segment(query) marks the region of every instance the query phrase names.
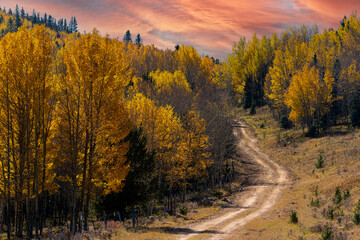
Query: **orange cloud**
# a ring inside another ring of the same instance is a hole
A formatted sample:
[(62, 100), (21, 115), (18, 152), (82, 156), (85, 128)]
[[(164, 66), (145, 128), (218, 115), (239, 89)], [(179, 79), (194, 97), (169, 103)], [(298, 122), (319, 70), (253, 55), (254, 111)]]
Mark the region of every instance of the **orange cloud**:
[(260, 36), (264, 34), (268, 35), (274, 32), (279, 33), (291, 26), (298, 26), (302, 24), (317, 24), (322, 28), (336, 27), (338, 23), (344, 15), (348, 15), (355, 9), (360, 7), (360, 0), (300, 0), (216, 0), (158, 0), (154, 1), (146, 0), (129, 1), (123, 0), (25, 0), (20, 1), (8, 0), (2, 2), (8, 8), (14, 8), (16, 3), (24, 7), (27, 12), (32, 13), (33, 8), (42, 13), (47, 13), (57, 18), (76, 16), (81, 30), (91, 31), (95, 27), (103, 34), (108, 33), (112, 36), (121, 38), (127, 29), (135, 35), (140, 32), (146, 45), (152, 43), (161, 48), (172, 48), (177, 44), (194, 45), (200, 53), (224, 59), (226, 55), (230, 53), (233, 42), (238, 41), (239, 37), (244, 36), (248, 38), (255, 32)]

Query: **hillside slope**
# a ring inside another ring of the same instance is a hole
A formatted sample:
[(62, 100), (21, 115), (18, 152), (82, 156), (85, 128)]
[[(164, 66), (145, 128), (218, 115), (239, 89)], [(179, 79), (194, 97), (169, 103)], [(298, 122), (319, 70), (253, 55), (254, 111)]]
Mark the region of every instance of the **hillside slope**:
[[(358, 130), (348, 131), (346, 127), (339, 126), (317, 138), (308, 138), (304, 137), (301, 129), (294, 129), (286, 131), (280, 131), (278, 124), (274, 121), (268, 108), (258, 109), (258, 114), (253, 116), (248, 115), (244, 118), (255, 130), (256, 134), (260, 139), (259, 143), (263, 151), (289, 169), (295, 181), (293, 186), (285, 189), (282, 199), (275, 204), (273, 209), (255, 221), (250, 222), (246, 227), (237, 232), (237, 236), (241, 236), (241, 239), (318, 239), (327, 232), (332, 234), (335, 239), (358, 239), (360, 235), (359, 227), (353, 221), (355, 208), (360, 198), (359, 186), (360, 180), (360, 134)], [(290, 222), (290, 215), (292, 211), (296, 211), (299, 221), (298, 225)], [(341, 193), (341, 202), (334, 201), (337, 186)], [(320, 168), (315, 168), (320, 158), (324, 161), (324, 166)], [(350, 196), (345, 193), (349, 189)]]

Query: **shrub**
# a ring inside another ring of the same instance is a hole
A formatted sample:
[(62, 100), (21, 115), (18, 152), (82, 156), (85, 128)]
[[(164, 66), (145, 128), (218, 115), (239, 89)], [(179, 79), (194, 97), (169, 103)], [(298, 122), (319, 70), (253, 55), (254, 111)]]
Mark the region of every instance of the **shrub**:
[(213, 196), (218, 198), (219, 199), (223, 196), (223, 192), (219, 190), (217, 191), (212, 191), (210, 194)]
[(319, 207), (320, 205), (319, 199), (317, 198), (314, 200), (312, 197), (310, 205), (314, 207)]
[(282, 117), (280, 120), (280, 125), (282, 129), (290, 129), (292, 126), (292, 122), (286, 117)]
[(297, 224), (295, 223), (299, 223), (298, 222), (297, 212), (296, 211), (292, 211), (290, 215), (290, 218), (291, 222)]
[(189, 211), (188, 212), (188, 208), (184, 205), (181, 205), (180, 210), (179, 208), (180, 214), (185, 215), (187, 215)]
[(340, 188), (338, 187), (336, 187), (334, 198), (333, 200), (334, 204), (339, 204), (341, 202), (342, 198), (341, 191), (340, 193)]
[(354, 214), (353, 218), (353, 222), (357, 225), (359, 225), (360, 223), (360, 213), (355, 211)]
[(330, 227), (326, 226), (324, 230), (322, 232), (321, 236), (323, 240), (329, 240), (333, 239), (333, 235), (332, 231)]
[(350, 193), (349, 189), (348, 189), (344, 192), (343, 197), (344, 200), (350, 197)]
[(354, 210), (354, 213), (353, 220), (356, 225), (359, 225), (360, 223), (360, 200), (359, 200), (357, 205)]
[(334, 219), (334, 215), (335, 209), (332, 207), (330, 207), (327, 212), (327, 217), (332, 220)]
[(322, 168), (324, 167), (324, 160), (322, 155), (320, 152), (319, 157), (317, 163), (315, 164), (316, 168), (319, 168), (317, 169)]

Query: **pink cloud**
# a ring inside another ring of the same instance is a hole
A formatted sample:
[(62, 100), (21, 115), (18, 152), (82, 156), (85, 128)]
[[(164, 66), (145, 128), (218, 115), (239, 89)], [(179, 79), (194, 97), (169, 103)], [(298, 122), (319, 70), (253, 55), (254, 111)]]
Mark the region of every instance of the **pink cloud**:
[(343, 1), (335, 0), (298, 0), (297, 3), (300, 7), (313, 11), (313, 14), (317, 16), (322, 19), (324, 24), (334, 24), (339, 22), (344, 15), (350, 15), (352, 12), (360, 9), (360, 0), (341, 0)]
[(241, 36), (251, 37), (255, 31), (259, 37), (264, 34), (269, 35), (274, 32), (279, 33), (291, 26), (298, 26), (304, 23), (308, 25), (317, 24), (322, 28), (337, 27), (338, 23), (344, 15), (349, 15), (355, 9), (360, 7), (360, 0), (259, 0), (255, 1), (249, 0), (167, 0), (158, 0), (154, 1), (146, 0), (129, 1), (123, 0), (25, 0), (19, 1), (7, 0), (2, 2), (7, 8), (14, 8), (16, 3), (24, 7), (27, 12), (31, 13), (34, 8), (42, 14), (46, 12), (56, 18), (76, 16), (81, 30), (91, 31), (95, 27), (103, 34), (108, 33), (114, 37), (122, 37), (126, 30), (130, 29), (133, 35), (140, 33), (144, 39), (145, 44), (153, 43), (160, 48), (172, 48), (177, 44), (194, 45), (203, 54), (225, 59), (226, 54), (230, 53), (233, 42), (238, 41)]

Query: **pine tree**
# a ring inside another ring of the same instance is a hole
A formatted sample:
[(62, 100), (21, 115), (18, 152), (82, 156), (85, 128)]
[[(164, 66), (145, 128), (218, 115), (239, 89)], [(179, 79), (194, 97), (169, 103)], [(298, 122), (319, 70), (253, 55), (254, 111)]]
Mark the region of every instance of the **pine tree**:
[(41, 22), (46, 24), (47, 22), (47, 18), (48, 18), (46, 13), (45, 12), (44, 17), (42, 20), (43, 21)]
[(20, 14), (18, 5), (16, 5), (15, 16), (16, 17), (15, 22), (15, 26), (17, 30), (20, 26), (21, 28), (22, 23), (20, 18)]
[(69, 32), (71, 33), (78, 32), (77, 26), (77, 22), (76, 17), (71, 17), (71, 19), (69, 25)]
[(140, 47), (141, 46), (143, 41), (140, 35), (140, 33), (138, 33), (135, 41), (135, 44), (139, 46)]
[(64, 31), (64, 20), (62, 18), (58, 21), (58, 25), (59, 31)]
[(21, 18), (25, 18), (25, 14), (26, 16), (23, 6), (21, 9)]
[(73, 15), (70, 20), (68, 28), (70, 33), (74, 32), (72, 31), (73, 27), (73, 23), (74, 19), (73, 21)]
[(130, 141), (130, 148), (126, 156), (128, 161), (130, 165), (130, 169), (128, 174), (125, 180), (125, 186), (122, 192), (123, 197), (123, 201), (128, 205), (133, 206), (139, 204), (144, 203), (152, 198), (155, 192), (154, 189), (156, 182), (154, 185), (155, 169), (155, 151), (148, 152), (146, 147), (147, 139), (143, 136), (143, 132), (142, 128), (135, 127), (129, 134), (125, 139), (125, 141)]
[(243, 105), (244, 109), (249, 109), (253, 104), (253, 99), (252, 82), (252, 77), (250, 76), (249, 75), (246, 79), (244, 90), (244, 92)]
[(69, 30), (67, 24), (67, 20), (65, 19), (64, 18), (63, 31), (68, 32), (69, 32)]
[(37, 22), (37, 15), (35, 11), (35, 9), (33, 9), (32, 22), (34, 24), (38, 23)]
[(353, 127), (357, 127), (360, 128), (360, 90), (359, 88), (351, 103), (351, 122)]
[(132, 39), (131, 35), (130, 30), (127, 30), (123, 38), (123, 42), (129, 43), (130, 41), (132, 44)]
[(50, 14), (48, 17), (48, 19), (46, 25), (47, 27), (52, 28), (53, 28), (53, 18)]
[(14, 25), (13, 20), (10, 16), (7, 26), (7, 31), (10, 32), (15, 32), (15, 26)]
[(75, 16), (73, 17), (72, 32), (78, 32), (78, 24)]

